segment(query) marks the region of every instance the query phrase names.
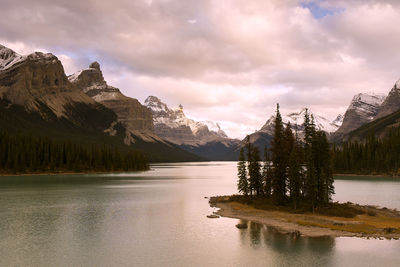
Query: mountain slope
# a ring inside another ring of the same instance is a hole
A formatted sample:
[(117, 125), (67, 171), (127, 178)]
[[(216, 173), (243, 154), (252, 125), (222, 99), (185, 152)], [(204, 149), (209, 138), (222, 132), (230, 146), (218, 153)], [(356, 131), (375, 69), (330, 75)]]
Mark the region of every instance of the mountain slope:
[(226, 134), (221, 128), (218, 123), (207, 121), (198, 122), (188, 118), (184, 114), (182, 105), (180, 105), (178, 109), (172, 109), (170, 108), (158, 98), (154, 96), (149, 96), (145, 101), (145, 105), (152, 111), (154, 124), (155, 133), (164, 139), (178, 145), (182, 148), (203, 158), (210, 160), (233, 160), (237, 157), (232, 155), (231, 151), (236, 147), (239, 142), (239, 140), (228, 138)]
[(154, 128), (151, 111), (143, 105), (136, 99), (128, 97), (122, 94), (119, 89), (108, 85), (104, 79), (99, 63), (93, 62), (88, 68), (68, 76), (69, 81), (82, 89), (84, 93), (90, 97), (95, 101), (102, 104), (115, 112), (118, 118), (117, 120), (125, 126), (127, 130), (125, 141), (128, 145), (135, 142), (137, 140), (131, 135), (139, 136), (143, 139), (149, 142), (156, 141), (163, 142), (158, 136), (154, 134)]
[[(259, 130), (249, 135), (251, 143), (255, 144), (258, 148), (261, 154), (263, 153), (265, 147), (269, 147), (271, 141), (273, 137), (275, 116), (273, 114)], [(303, 127), (306, 108), (302, 108), (299, 112), (292, 113), (282, 116), (282, 120), (285, 126), (286, 126), (289, 122), (293, 131), (297, 131), (299, 138), (303, 138), (304, 134), (304, 127)], [(338, 115), (332, 122), (322, 116), (316, 114), (309, 110), (308, 111), (314, 118), (315, 124), (317, 129), (325, 131), (328, 134), (330, 134), (337, 130), (340, 127), (342, 115)], [(247, 140), (245, 137), (240, 143), (235, 150), (230, 154), (239, 154), (239, 148), (245, 146)]]
[(341, 127), (336, 131), (333, 137), (333, 140), (339, 140), (345, 137), (345, 135), (354, 130), (367, 123), (371, 122), (376, 117), (381, 106), (385, 99), (384, 95), (369, 94), (361, 93), (354, 96), (348, 108), (345, 113)]
[(179, 145), (185, 144), (194, 146), (204, 144), (211, 141), (226, 139), (227, 136), (217, 123), (209, 122), (211, 121), (203, 122), (197, 122), (191, 119), (187, 118), (183, 111), (183, 107), (181, 104), (178, 109), (171, 109), (157, 97), (153, 96), (149, 96), (145, 101), (145, 105), (152, 111), (154, 124), (155, 133), (163, 138)]
[(349, 133), (343, 141), (361, 141), (365, 140), (368, 136), (372, 134), (379, 138), (385, 136), (390, 128), (395, 127), (400, 127), (400, 110), (397, 111), (384, 117), (379, 118), (368, 123), (363, 125), (355, 130)]
[(384, 102), (381, 104), (375, 117), (375, 119), (378, 119), (384, 117), (393, 113), (399, 110), (400, 108), (400, 79), (399, 82), (398, 80), (390, 91)]
[(1, 130), (10, 133), (46, 137), (57, 140), (63, 140), (82, 144), (111, 145), (122, 150), (129, 150), (134, 149), (142, 151), (150, 161), (179, 161), (200, 160), (201, 158), (185, 151), (171, 143), (155, 140), (149, 142), (138, 135), (131, 133), (130, 137), (136, 141), (131, 147), (124, 144), (127, 128), (118, 120), (118, 116), (114, 111), (95, 101), (83, 92), (79, 86), (70, 82), (64, 72), (62, 64), (54, 55), (37, 52), (26, 56), (19, 55), (10, 49), (0, 45), (0, 122)]

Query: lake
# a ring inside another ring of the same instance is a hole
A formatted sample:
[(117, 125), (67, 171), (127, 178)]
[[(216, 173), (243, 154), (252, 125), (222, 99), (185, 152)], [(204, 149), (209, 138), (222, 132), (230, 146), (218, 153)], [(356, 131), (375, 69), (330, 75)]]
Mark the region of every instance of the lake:
[[(283, 266), (400, 266), (400, 241), (353, 238), (300, 238), (295, 240), (266, 226), (249, 222), (249, 229), (239, 230), (235, 226), (240, 220), (227, 218), (209, 219), (205, 217), (213, 212), (205, 197), (216, 195), (232, 194), (236, 192), (236, 162), (208, 162), (204, 163), (154, 164), (151, 171), (135, 173), (94, 175), (61, 175), (0, 177), (0, 266)], [(388, 178), (350, 177), (339, 177), (335, 181), (336, 195), (335, 200), (383, 206), (400, 209), (400, 180)]]

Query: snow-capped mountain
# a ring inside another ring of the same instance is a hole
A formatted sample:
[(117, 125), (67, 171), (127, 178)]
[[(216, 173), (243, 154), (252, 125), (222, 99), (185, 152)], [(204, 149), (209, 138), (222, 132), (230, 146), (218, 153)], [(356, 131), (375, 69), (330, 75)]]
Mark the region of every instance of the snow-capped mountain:
[(74, 120), (78, 118), (71, 117), (71, 107), (77, 103), (94, 106), (95, 102), (84, 94), (81, 90), (69, 82), (64, 72), (63, 66), (55, 55), (48, 53), (35, 52), (31, 54), (23, 56), (4, 46), (0, 45), (0, 79), (1, 83), (0, 90), (0, 98), (5, 99), (11, 103), (23, 106), (27, 111), (37, 111), (41, 112), (44, 106), (50, 109), (58, 118), (62, 117)]
[(26, 58), (26, 55), (25, 57), (18, 54), (12, 50), (0, 44), (0, 71), (4, 70), (11, 67)]
[(198, 122), (186, 117), (183, 110), (183, 106), (181, 105), (176, 109), (172, 109), (170, 108), (158, 98), (154, 96), (149, 96), (144, 103), (152, 112), (155, 132), (161, 137), (167, 140), (180, 145), (184, 144), (193, 145), (198, 145), (217, 140), (226, 139), (227, 137), (226, 133), (222, 130), (219, 124), (211, 121)]
[[(335, 120), (331, 121), (322, 116), (316, 114), (309, 110), (308, 109), (309, 114), (313, 116), (315, 125), (317, 129), (324, 131), (328, 133), (332, 133), (336, 131), (340, 127), (341, 123), (341, 119), (342, 115), (338, 115)], [(290, 123), (293, 130), (297, 129), (300, 136), (303, 130), (304, 116), (306, 111), (306, 107), (297, 112), (292, 113), (282, 116), (282, 120), (285, 125)], [(272, 115), (260, 130), (260, 132), (266, 133), (272, 135), (273, 131), (275, 117), (276, 116)]]
[(369, 93), (360, 93), (354, 96), (344, 116), (342, 126), (336, 131), (335, 135), (339, 136), (340, 135), (346, 134), (375, 119), (376, 116), (381, 106), (385, 99), (384, 95)]

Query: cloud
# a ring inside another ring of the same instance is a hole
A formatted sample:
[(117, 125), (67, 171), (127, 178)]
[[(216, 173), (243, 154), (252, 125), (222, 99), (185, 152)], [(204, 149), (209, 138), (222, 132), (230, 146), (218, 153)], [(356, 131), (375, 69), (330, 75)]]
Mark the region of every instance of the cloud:
[(400, 15), (400, 2), (393, 0), (321, 0), (317, 1), (277, 0), (224, 0), (212, 1), (142, 0), (88, 1), (48, 0), (19, 0), (2, 3), (2, 9), (0, 37), (1, 42), (21, 53), (28, 53), (37, 50), (55, 53), (61, 59), (68, 74), (85, 67), (93, 60), (101, 62), (105, 77), (109, 83), (120, 88), (124, 93), (142, 101), (149, 95), (156, 95), (172, 105), (183, 104), (187, 114), (195, 118), (215, 120), (228, 128), (227, 133), (235, 137), (242, 137), (249, 131), (259, 128), (274, 111), (276, 102), (281, 102), (282, 113), (291, 112), (308, 105), (314, 111), (332, 119), (340, 112), (344, 112), (354, 94), (365, 91), (387, 92), (400, 75), (397, 67), (400, 60), (400, 30), (397, 26), (397, 19)]

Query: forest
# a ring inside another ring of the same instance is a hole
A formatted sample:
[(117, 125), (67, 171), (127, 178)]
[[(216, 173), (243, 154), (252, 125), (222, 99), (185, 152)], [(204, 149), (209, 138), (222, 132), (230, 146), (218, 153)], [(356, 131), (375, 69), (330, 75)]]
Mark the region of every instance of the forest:
[(75, 142), (53, 140), (46, 137), (38, 137), (19, 135), (11, 135), (5, 132), (0, 132), (0, 173), (7, 174), (34, 173), (80, 172), (96, 172), (127, 171), (144, 170), (148, 169), (148, 165), (145, 159), (141, 153), (133, 150), (126, 152), (122, 152), (117, 149), (107, 145), (87, 145)]
[(304, 126), (305, 131), (304, 141), (300, 141), (296, 130), (294, 135), (290, 124), (284, 127), (278, 104), (277, 108), (274, 125), (274, 133), (270, 149), (265, 148), (263, 164), (260, 164), (260, 158), (258, 148), (252, 145), (248, 139), (246, 150), (242, 148), (240, 152), (240, 158), (238, 164), (238, 191), (246, 197), (260, 197), (272, 201), (278, 205), (284, 205), (291, 204), (295, 210), (301, 205), (309, 207), (313, 210), (318, 207), (323, 206), (331, 202), (331, 197), (334, 193), (332, 161), (330, 145), (324, 132), (317, 130), (312, 116), (306, 110)]
[(363, 142), (354, 141), (352, 142), (346, 142), (340, 146), (333, 146), (334, 166), (335, 173), (346, 174), (377, 174), (400, 175), (400, 127), (399, 127), (389, 129), (387, 133), (381, 138), (376, 137), (372, 132)]

